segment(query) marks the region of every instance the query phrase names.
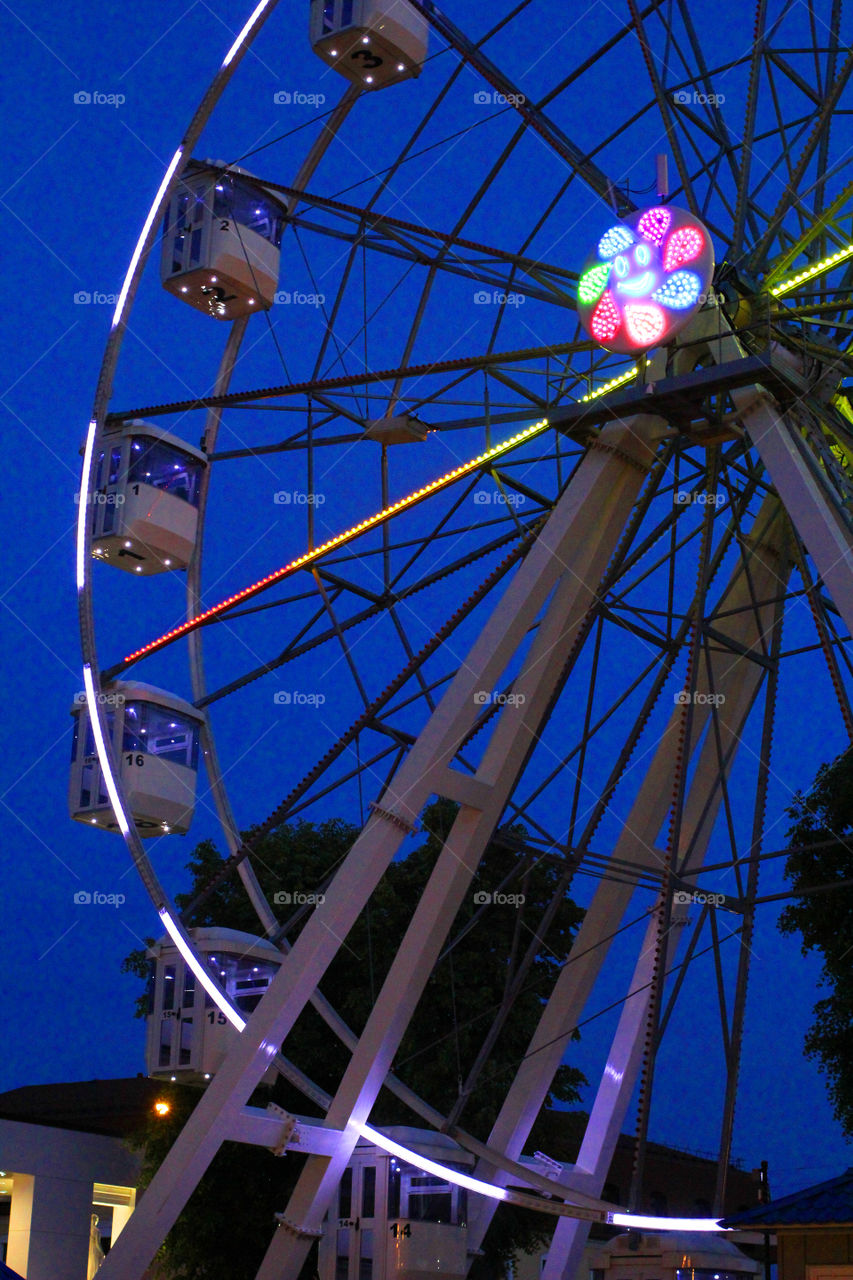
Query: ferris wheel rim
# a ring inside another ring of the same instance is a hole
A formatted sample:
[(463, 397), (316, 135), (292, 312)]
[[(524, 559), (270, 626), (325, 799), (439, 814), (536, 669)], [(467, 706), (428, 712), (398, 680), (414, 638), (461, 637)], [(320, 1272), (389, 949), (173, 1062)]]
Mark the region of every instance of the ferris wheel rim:
[[(260, 11), (258, 10), (256, 10), (256, 13)], [(260, 5), (259, 8), (260, 10)]]
[[(117, 303), (99, 377), (94, 409), (84, 449), (77, 534), (77, 572), (84, 682), (100, 767), (118, 825), (149, 898), (162, 919), (167, 930), (206, 990), (212, 986), (181, 918), (154, 869), (125, 800), (121, 779), (114, 765), (94, 636), (92, 556), (92, 529), (87, 517), (94, 487), (94, 457), (105, 430), (110, 395), (129, 313), (171, 193), (191, 159), (192, 149), (249, 46), (279, 1), (260, 0), (232, 45), (194, 115), (181, 144), (167, 168), (138, 238)], [(210, 779), (227, 843), (240, 840), (219, 769)], [(237, 321), (233, 326), (221, 360), (217, 383), (231, 375), (246, 328)], [(306, 1078), (298, 1079), (292, 1070), (283, 1072), (315, 1102), (322, 1102), (317, 1086)], [(194, 685), (201, 676), (201, 650), (196, 632), (191, 638), (191, 667)], [(246, 886), (253, 905), (268, 933), (270, 929), (256, 884)], [(187, 578), (188, 601), (198, 597), (202, 562), (199, 555), (195, 572)], [(235, 1027), (242, 1019), (221, 995), (214, 998)], [(207, 715), (202, 730), (207, 739), (206, 749), (215, 760), (217, 753)], [(346, 1037), (355, 1039), (329, 1005), (326, 1020), (345, 1029)], [(216, 408), (208, 413), (208, 423), (219, 423)], [(205, 498), (210, 475), (207, 469), (204, 478)], [(200, 546), (203, 542), (203, 519), (200, 523)], [(292, 1066), (279, 1056), (280, 1067)], [(424, 1111), (432, 1109), (421, 1100)]]
[[(267, 4), (261, 3), (256, 8), (225, 60), (223, 67), (227, 66), (233, 59), (235, 52), (251, 26), (256, 20), (263, 10), (272, 11)], [(485, 190), (490, 179), (486, 178), (481, 186), (481, 192)], [(174, 162), (173, 160), (172, 173), (174, 175)], [(170, 175), (167, 170), (167, 179)], [(125, 296), (129, 290), (126, 288)], [(213, 109), (211, 104), (210, 110)], [(405, 155), (405, 151), (401, 154)]]

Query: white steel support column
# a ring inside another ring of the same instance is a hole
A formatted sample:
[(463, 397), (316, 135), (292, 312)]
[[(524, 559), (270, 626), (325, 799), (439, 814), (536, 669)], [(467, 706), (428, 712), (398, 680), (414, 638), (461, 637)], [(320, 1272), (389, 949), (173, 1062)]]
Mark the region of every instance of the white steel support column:
[[(604, 1186), (642, 1062), (651, 991), (650, 984), (654, 979), (658, 934), (657, 913), (653, 913), (649, 921), (639, 957), (628, 989), (631, 994), (626, 999), (574, 1169), (561, 1180), (562, 1184), (587, 1189), (597, 1185)], [(589, 1230), (562, 1232), (558, 1221), (541, 1274), (541, 1280), (567, 1280), (575, 1275), (581, 1262)], [(666, 941), (665, 952), (667, 966), (671, 962), (686, 920), (686, 907), (679, 906), (672, 908), (671, 929)]]
[[(493, 690), (562, 576), (576, 579), (578, 591), (593, 595), (654, 457), (657, 441), (668, 430), (661, 419), (642, 414), (626, 423), (611, 422), (595, 441), (441, 701), (363, 830), (326, 894), (284, 960), (268, 990), (193, 1113), (100, 1271), (105, 1280), (138, 1280), (226, 1136), (239, 1129), (240, 1111), (287, 1035), (431, 794), (451, 795), (463, 802), (462, 824), (466, 831), (475, 827), (490, 786), (447, 767), (482, 709), (474, 694)], [(441, 881), (448, 901), (458, 885)], [(451, 918), (444, 907), (441, 916), (446, 928)]]
[(773, 398), (757, 387), (731, 393), (750, 439), (758, 451), (796, 529), (806, 546), (833, 600), (849, 630), (853, 633), (853, 537), (828, 495), (813, 472), (805, 455), (807, 445), (800, 438), (795, 421), (783, 412)]
[[(488, 1144), (517, 1160), (603, 963), (613, 935), (634, 893), (632, 885), (603, 883), (594, 895), (572, 949), (579, 958), (564, 967), (491, 1134)], [(719, 694), (724, 700), (716, 710), (719, 745), (712, 727), (703, 746), (685, 805), (679, 851), (691, 848), (689, 868), (701, 865), (722, 796), (717, 783), (721, 770), (720, 755), (728, 768), (763, 675), (760, 665), (743, 656), (712, 651), (709, 668), (703, 658), (697, 667), (696, 694)], [(640, 1064), (648, 991), (638, 991), (648, 980), (648, 944), (656, 935), (653, 919), (629, 990), (639, 993), (625, 1005), (577, 1164), (577, 1174), (565, 1177), (565, 1185), (599, 1196), (620, 1129)], [(785, 584), (790, 573), (786, 518), (775, 498), (765, 501), (748, 540), (751, 550), (748, 575), (741, 560), (721, 599), (715, 631), (761, 656), (761, 638), (771, 634), (775, 605), (766, 602), (753, 610), (751, 603), (771, 601)], [(671, 774), (674, 745), (682, 723), (681, 708), (675, 708), (612, 855), (627, 862), (646, 863), (656, 855), (655, 842), (671, 802)], [(481, 1201), (474, 1207), (469, 1232), (469, 1249), (479, 1249), (495, 1210), (494, 1201)], [(711, 711), (708, 701), (693, 705), (692, 742), (698, 742)], [(503, 1181), (502, 1173), (482, 1161), (475, 1173), (486, 1180)], [(559, 1233), (563, 1251), (572, 1240), (571, 1229)], [(556, 1280), (555, 1264), (549, 1260), (549, 1280)]]
[[(821, 485), (808, 460), (807, 449), (793, 416), (784, 412), (769, 392), (760, 385), (731, 390), (732, 401), (751, 442), (755, 446), (793, 525), (804, 542), (849, 630), (853, 633), (853, 538), (826, 489)], [(746, 355), (726, 316), (715, 305), (701, 311), (677, 342), (685, 346), (675, 354), (674, 372), (687, 372), (701, 359), (719, 363)], [(779, 343), (772, 344), (770, 351), (802, 376), (802, 359)], [(667, 350), (661, 349), (649, 363), (648, 380), (665, 376)], [(696, 344), (703, 336), (707, 341), (703, 348)]]
[[(616, 456), (601, 470), (601, 491), (589, 495), (589, 509), (597, 512), (595, 534), (587, 528), (582, 538), (574, 521), (567, 528), (555, 567), (562, 575), (512, 689), (513, 701), (502, 708), (481, 764), (473, 776), (449, 770), (439, 755), (430, 778), (430, 790), (459, 800), (460, 809), (327, 1116), (327, 1124), (346, 1131), (333, 1158), (309, 1158), (285, 1213), (285, 1226), (274, 1237), (257, 1280), (296, 1280), (312, 1239), (308, 1236), (293, 1238), (292, 1229), (318, 1230), (359, 1136), (356, 1124), (365, 1123), (466, 892), (545, 718), (572, 647), (595, 600), (595, 593), (642, 485), (643, 471)], [(606, 490), (605, 473), (610, 471), (612, 487)]]
[[(654, 968), (658, 923), (652, 915), (628, 991), (632, 993), (625, 1002), (574, 1169), (563, 1182), (593, 1195), (601, 1195), (641, 1067)], [(739, 680), (727, 695), (723, 715), (718, 716), (720, 743), (711, 737), (704, 744), (685, 805), (679, 853), (690, 850), (684, 873), (695, 872), (702, 865), (723, 795), (717, 781), (723, 758), (727, 772), (763, 676), (760, 666), (746, 658), (734, 659), (716, 649), (709, 654), (715, 691), (725, 683), (725, 667), (733, 667)], [(776, 498), (766, 499), (756, 521), (756, 532), (750, 540), (758, 554), (751, 563), (752, 583), (756, 601), (770, 601), (786, 583), (792, 565), (786, 553), (786, 522)], [(554, 1232), (541, 1280), (570, 1280), (578, 1272), (588, 1235), (588, 1223), (559, 1221)], [(755, 610), (720, 619), (717, 631), (760, 653), (760, 638), (772, 632), (775, 604), (768, 603)], [(671, 916), (672, 929), (666, 941), (664, 965), (668, 969), (674, 961), (689, 907), (674, 903)], [(737, 608), (743, 604), (731, 583), (720, 604), (720, 611)]]

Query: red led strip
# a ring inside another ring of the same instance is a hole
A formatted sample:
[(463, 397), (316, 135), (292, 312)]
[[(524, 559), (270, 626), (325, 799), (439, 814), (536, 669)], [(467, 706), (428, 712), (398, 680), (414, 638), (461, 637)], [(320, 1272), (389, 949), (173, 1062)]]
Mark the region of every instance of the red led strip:
[(323, 555), (408, 508), (487, 462), (546, 429), (549, 425), (545, 418), (509, 439), (465, 463), (348, 529), (230, 597), (211, 607), (125, 657), (122, 665), (126, 666), (161, 648), (278, 582), (297, 570), (313, 563)]

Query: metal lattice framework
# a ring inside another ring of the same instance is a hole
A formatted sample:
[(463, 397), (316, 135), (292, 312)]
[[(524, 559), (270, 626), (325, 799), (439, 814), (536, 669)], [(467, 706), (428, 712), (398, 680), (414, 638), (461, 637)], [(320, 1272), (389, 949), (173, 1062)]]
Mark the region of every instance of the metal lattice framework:
[[(843, 387), (850, 370), (853, 184), (847, 178), (852, 59), (839, 3), (759, 3), (722, 46), (698, 29), (684, 0), (628, 6), (586, 56), (523, 66), (525, 25), (556, 8), (546, 0), (509, 5), (476, 43), (430, 2), (411, 1), (429, 20), (435, 54), (422, 74), (432, 97), (407, 138), (395, 126), (349, 182), (343, 165), (407, 86), (368, 96), (348, 88), (296, 166), (288, 138), (254, 156), (254, 171), (289, 202), (285, 252), (325, 298), (314, 331), (280, 337), (262, 316), (232, 324), (214, 377), (176, 397), (174, 383), (113, 386), (132, 304), (169, 195), (252, 41), (297, 19), (273, 0), (259, 5), (222, 64), (163, 180), (120, 295), (87, 440), (77, 539), (82, 642), (88, 694), (145, 660), (167, 664), (186, 639), (195, 705), (209, 713), (203, 741), (210, 792), (227, 840), (228, 859), (184, 918), (229, 877), (239, 876), (265, 933), (283, 948), (282, 966), (104, 1264), (104, 1276), (140, 1276), (224, 1139), (312, 1151), (257, 1277), (296, 1277), (382, 1085), (477, 1156), (476, 1176), (495, 1186), (526, 1187), (521, 1203), (557, 1186), (516, 1163), (574, 1031), (595, 1009), (593, 991), (618, 935), (633, 939), (636, 958), (577, 1164), (558, 1199), (536, 1202), (559, 1217), (546, 1280), (574, 1275), (591, 1218), (605, 1216), (604, 1178), (639, 1082), (633, 1206), (639, 1202), (660, 1045), (703, 955), (719, 1007), (721, 1076), (719, 1212), (731, 1153), (760, 863), (778, 844), (768, 819), (774, 722), (793, 693), (789, 668), (808, 658), (822, 674), (821, 696), (849, 738), (853, 418)], [(172, 431), (201, 435), (211, 462), (200, 507), (205, 531), (188, 574), (186, 622), (173, 613), (127, 649), (110, 629), (110, 569), (92, 569), (84, 501), (103, 430), (132, 417), (163, 419)], [(523, 823), (529, 855), (561, 866), (558, 893), (509, 963), (505, 994), (448, 1115), (395, 1076), (397, 1049), (496, 831)], [(670, 199), (702, 218), (717, 242), (716, 293), (677, 343), (631, 366), (590, 343), (574, 315), (575, 266), (604, 219), (644, 204), (637, 187), (657, 149), (675, 165)], [(318, 662), (340, 690), (330, 748), (241, 834), (232, 779), (243, 755), (265, 751), (263, 732), (237, 745), (213, 736), (222, 700), (250, 698), (259, 680)], [(356, 1034), (317, 988), (329, 964), (431, 797), (453, 799), (460, 809), (366, 1025)], [(286, 820), (351, 807), (359, 794), (372, 800), (363, 830), (308, 919), (280, 921), (261, 890), (252, 860), (259, 840)], [(306, 540), (284, 565), (256, 563), (224, 600), (203, 583), (210, 556), (219, 575), (217, 496), (262, 474), (296, 477), (306, 493)], [(582, 923), (490, 1135), (468, 1134), (464, 1116), (558, 904), (584, 882), (592, 886)], [(191, 954), (192, 944), (149, 853), (129, 819), (107, 740), (104, 706), (89, 696), (111, 800), (140, 876), (171, 933)], [(310, 1001), (350, 1054), (336, 1094), (329, 1098), (289, 1056), (288, 1032)], [(245, 1103), (271, 1061), (327, 1112), (317, 1129), (253, 1111)], [(362, 440), (366, 421), (403, 412), (429, 423), (427, 443), (388, 447)], [(483, 1241), (496, 1201), (478, 1197), (468, 1239), (472, 1251)], [(473, 289), (489, 302), (489, 334), (466, 319)], [(491, 86), (491, 110), (471, 116), (469, 85)], [(443, 203), (417, 174), (427, 163), (448, 189)], [(341, 522), (315, 500), (339, 489)], [(375, 493), (350, 521), (345, 495)], [(607, 93), (616, 72), (632, 92)]]

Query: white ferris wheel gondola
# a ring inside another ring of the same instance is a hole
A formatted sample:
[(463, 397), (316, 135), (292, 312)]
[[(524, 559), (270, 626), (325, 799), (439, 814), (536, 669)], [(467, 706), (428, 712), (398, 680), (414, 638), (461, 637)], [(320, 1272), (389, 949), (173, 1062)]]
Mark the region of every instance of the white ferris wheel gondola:
[[(219, 1068), (238, 1033), (204, 988), (170, 936), (165, 935), (150, 948), (151, 964), (146, 1015), (146, 1064), (148, 1076), (201, 1085), (211, 1078)], [(227, 928), (193, 929), (190, 934), (198, 955), (213, 979), (225, 992), (232, 1005), (246, 1016), (253, 1012), (281, 964), (281, 954), (273, 944), (261, 938)], [(270, 1079), (276, 1076), (271, 1068)]]
[(229, 321), (272, 307), (279, 278), (281, 237), (287, 210), (284, 201), (253, 180), (252, 175), (237, 166), (226, 167), (222, 162), (190, 162), (175, 189), (164, 216), (161, 258), (161, 278), (164, 288), (190, 305), (215, 318)]
[[(141, 836), (148, 837), (187, 832), (194, 813), (202, 714), (184, 699), (145, 683), (117, 681), (99, 695), (105, 705), (108, 731), (129, 808)], [(96, 746), (86, 694), (77, 694), (71, 712), (75, 720), (69, 790), (69, 808), (72, 819), (109, 831), (120, 830), (109, 796)]]
[(429, 26), (425, 18), (404, 0), (311, 0), (311, 42), (317, 55), (358, 87), (368, 90), (375, 90), (419, 75), (427, 55)]
[(143, 576), (187, 568), (196, 542), (201, 479), (207, 464), (205, 453), (171, 434), (135, 418), (106, 434), (96, 459), (92, 503), (92, 555), (114, 567)]

